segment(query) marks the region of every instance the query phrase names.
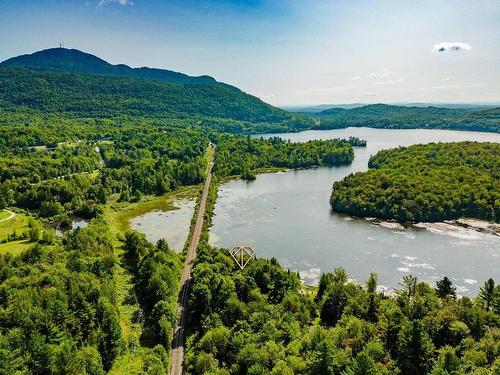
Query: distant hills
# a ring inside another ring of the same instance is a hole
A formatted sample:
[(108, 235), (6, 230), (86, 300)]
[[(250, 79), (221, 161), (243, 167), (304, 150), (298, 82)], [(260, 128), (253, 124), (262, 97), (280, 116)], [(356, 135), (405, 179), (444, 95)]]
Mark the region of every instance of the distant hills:
[(125, 65), (113, 65), (93, 55), (72, 49), (56, 48), (8, 59), (0, 64), (0, 108), (27, 107), (43, 113), (55, 113), (80, 117), (95, 117), (100, 118), (129, 116), (175, 121), (176, 123), (205, 125), (215, 129), (236, 133), (286, 131), (310, 128), (313, 124), (312, 120), (298, 114), (293, 114), (265, 103), (258, 98), (248, 94), (232, 86), (219, 82), (208, 76), (193, 77), (168, 70), (145, 68), (131, 68)]
[(144, 67), (140, 68), (132, 68), (123, 64), (113, 65), (98, 57), (75, 49), (57, 48), (52, 48), (11, 58), (1, 63), (1, 65), (31, 68), (36, 69), (68, 72), (75, 73), (135, 78), (159, 80), (165, 82), (179, 84), (208, 84), (217, 82), (214, 78), (206, 75), (195, 77), (174, 71)]
[(315, 120), (317, 128), (326, 129), (342, 128), (351, 126), (356, 127), (393, 128), (403, 129), (416, 128), (443, 129), (466, 130), (494, 132), (500, 132), (500, 107), (484, 109), (472, 108), (442, 108), (431, 106), (426, 107), (379, 104), (372, 104), (349, 109), (339, 108), (331, 108), (315, 113), (304, 112), (305, 115)]
[[(384, 103), (390, 105), (406, 107), (433, 107), (453, 109), (476, 109), (476, 110), (493, 108), (499, 106), (499, 103)], [(298, 112), (317, 113), (334, 108), (351, 109), (371, 105), (366, 103), (349, 103), (345, 104), (325, 104), (305, 106), (282, 106), (282, 108), (291, 112)]]

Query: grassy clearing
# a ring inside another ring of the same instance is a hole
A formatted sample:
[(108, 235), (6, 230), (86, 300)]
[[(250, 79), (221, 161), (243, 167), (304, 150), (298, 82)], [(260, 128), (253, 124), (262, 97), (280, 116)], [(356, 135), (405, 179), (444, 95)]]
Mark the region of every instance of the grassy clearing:
[[(22, 213), (17, 213), (12, 219), (3, 221), (0, 222), (0, 241), (5, 239), (8, 235), (16, 231), (17, 234), (20, 234), (28, 230), (29, 216)], [(9, 212), (7, 216), (11, 215)]]
[(13, 241), (0, 244), (0, 254), (11, 253), (9, 254), (15, 255), (19, 255), (20, 253), (28, 248), (34, 244), (28, 240), (16, 240), (18, 241)]
[(132, 353), (127, 353), (121, 356), (114, 361), (113, 366), (108, 373), (108, 375), (135, 375), (144, 374), (143, 363), (143, 358), (154, 349), (147, 348), (139, 348), (136, 352)]
[[(15, 232), (19, 235), (29, 230), (28, 224), (30, 220), (37, 221), (34, 218), (29, 216), (24, 213), (17, 213), (14, 217), (8, 220), (0, 221), (0, 242), (4, 241), (8, 235)], [(18, 240), (2, 243), (0, 243), (0, 254), (7, 253), (7, 252), (16, 255), (33, 245), (29, 240)], [(10, 216), (10, 212), (2, 211), (7, 213), (7, 217)]]
[(4, 210), (0, 210), (0, 221), (3, 220), (4, 220), (10, 217), (11, 216), (11, 212), (9, 211)]

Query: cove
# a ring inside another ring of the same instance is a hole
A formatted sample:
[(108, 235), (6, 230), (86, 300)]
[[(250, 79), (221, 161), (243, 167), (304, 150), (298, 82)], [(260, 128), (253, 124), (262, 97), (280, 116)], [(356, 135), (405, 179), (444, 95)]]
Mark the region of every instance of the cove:
[(370, 272), (377, 272), (380, 288), (388, 292), (396, 288), (404, 275), (411, 274), (434, 285), (436, 280), (446, 275), (452, 279), (459, 295), (475, 295), (485, 280), (489, 278), (500, 279), (500, 236), (462, 228), (448, 229), (444, 226), (398, 228), (391, 225), (382, 225), (362, 219), (354, 219), (331, 212), (329, 202), (332, 183), (352, 173), (368, 170), (368, 158), (382, 149), (421, 143), (441, 142), (476, 141), (500, 142), (500, 134), (425, 129), (397, 130), (362, 128), (345, 129), (264, 135), (268, 137), (277, 136), (297, 143), (315, 139), (346, 138), (353, 136), (368, 140), (367, 148), (355, 148), (355, 160), (349, 166), (293, 171), (259, 175), (255, 181), (232, 180), (220, 186), (210, 236), (210, 243), (215, 246), (229, 247), (235, 244), (246, 244), (254, 247), (258, 256), (266, 258), (276, 257), (285, 268), (298, 271), (305, 283), (314, 285), (322, 272), (327, 272), (336, 267), (344, 267), (350, 277), (364, 283)]

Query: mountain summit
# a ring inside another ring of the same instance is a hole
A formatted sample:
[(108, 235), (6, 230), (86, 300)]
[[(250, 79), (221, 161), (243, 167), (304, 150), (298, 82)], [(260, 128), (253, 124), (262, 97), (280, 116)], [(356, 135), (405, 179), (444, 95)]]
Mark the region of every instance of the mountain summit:
[(140, 68), (132, 68), (123, 64), (113, 65), (100, 58), (76, 49), (56, 48), (53, 48), (19, 56), (8, 59), (1, 63), (1, 65), (13, 66), (44, 70), (60, 71), (76, 73), (135, 78), (158, 80), (170, 83), (181, 84), (205, 84), (218, 83), (215, 79), (209, 76), (191, 76), (181, 73), (168, 70), (144, 67)]

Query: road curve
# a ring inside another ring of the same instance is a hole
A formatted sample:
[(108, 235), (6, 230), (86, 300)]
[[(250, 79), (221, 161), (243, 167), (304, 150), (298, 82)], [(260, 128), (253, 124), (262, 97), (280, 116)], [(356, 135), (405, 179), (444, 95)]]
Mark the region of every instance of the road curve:
[(190, 243), (188, 247), (185, 261), (181, 277), (181, 286), (178, 303), (178, 311), (179, 321), (174, 328), (174, 335), (172, 343), (172, 348), (170, 358), (170, 375), (183, 375), (183, 363), (185, 338), (184, 334), (187, 322), (187, 311), (189, 295), (189, 289), (191, 278), (191, 273), (193, 262), (196, 256), (196, 250), (198, 246), (203, 226), (206, 204), (212, 177), (212, 172), (214, 156), (213, 154), (208, 166), (206, 179), (202, 193), (195, 223)]

